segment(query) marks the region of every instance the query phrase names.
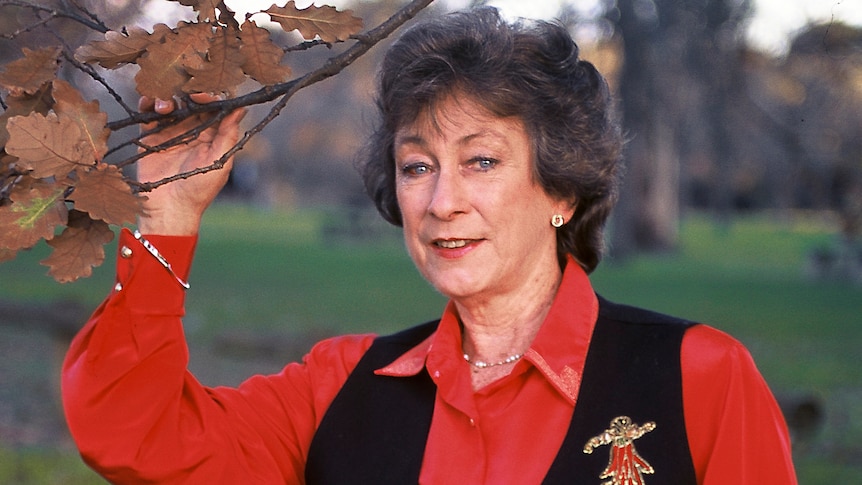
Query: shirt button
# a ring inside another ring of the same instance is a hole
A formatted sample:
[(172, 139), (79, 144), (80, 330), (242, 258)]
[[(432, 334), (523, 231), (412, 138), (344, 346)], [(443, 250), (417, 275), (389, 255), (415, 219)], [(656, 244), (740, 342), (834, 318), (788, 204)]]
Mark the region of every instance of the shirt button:
[(437, 378), (439, 378), (441, 374), (439, 370), (436, 370), (434, 373), (434, 377)]
[(115, 284), (114, 289), (116, 292), (120, 292), (123, 288), (122, 284), (118, 282), (118, 283)]
[(475, 420), (472, 418), (470, 418), (469, 421), (469, 423), (471, 427), (475, 427)]
[(120, 254), (122, 258), (127, 259), (131, 257), (133, 253), (132, 249), (127, 246), (123, 246), (120, 251)]

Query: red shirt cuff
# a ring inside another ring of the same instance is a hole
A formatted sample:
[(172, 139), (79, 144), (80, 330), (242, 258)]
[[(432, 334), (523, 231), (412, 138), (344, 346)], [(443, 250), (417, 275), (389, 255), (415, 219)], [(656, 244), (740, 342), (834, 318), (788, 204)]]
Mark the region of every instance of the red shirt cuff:
[(128, 308), (134, 313), (156, 315), (182, 315), (184, 311), (185, 290), (177, 280), (176, 276), (187, 282), (197, 241), (197, 236), (175, 236), (143, 235), (151, 243), (171, 266), (172, 270), (176, 277), (158, 261), (128, 229), (124, 228), (121, 232), (118, 245), (117, 276), (114, 292), (123, 294), (128, 304)]

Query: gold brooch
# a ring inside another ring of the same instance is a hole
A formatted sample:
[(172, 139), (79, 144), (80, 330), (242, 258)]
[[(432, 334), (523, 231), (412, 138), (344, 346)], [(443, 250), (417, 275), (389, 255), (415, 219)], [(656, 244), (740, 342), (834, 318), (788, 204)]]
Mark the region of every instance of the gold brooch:
[(608, 429), (588, 441), (583, 450), (585, 454), (591, 454), (595, 448), (604, 445), (612, 445), (610, 455), (609, 464), (599, 477), (603, 479), (609, 478), (611, 479), (601, 485), (645, 485), (642, 474), (653, 474), (654, 470), (651, 465), (642, 458), (634, 448), (633, 441), (656, 428), (655, 422), (648, 422), (642, 426), (638, 426), (627, 416), (620, 416), (612, 420)]

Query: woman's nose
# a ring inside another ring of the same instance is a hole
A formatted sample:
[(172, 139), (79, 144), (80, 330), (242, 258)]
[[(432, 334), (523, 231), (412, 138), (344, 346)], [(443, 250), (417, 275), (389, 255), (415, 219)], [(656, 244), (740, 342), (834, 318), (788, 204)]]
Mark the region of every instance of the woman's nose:
[(468, 197), (467, 188), (461, 176), (457, 170), (448, 170), (442, 169), (438, 174), (435, 181), (431, 199), (429, 204), (428, 211), (435, 217), (442, 220), (449, 220), (461, 213), (466, 213), (468, 209)]

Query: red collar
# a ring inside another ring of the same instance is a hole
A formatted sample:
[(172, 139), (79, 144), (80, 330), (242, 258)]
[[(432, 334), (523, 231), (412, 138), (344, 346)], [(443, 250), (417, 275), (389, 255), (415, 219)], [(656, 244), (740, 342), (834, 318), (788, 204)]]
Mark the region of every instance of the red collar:
[[(589, 343), (598, 314), (598, 300), (584, 270), (570, 258), (552, 306), (538, 334), (519, 365), (531, 365), (538, 369), (560, 394), (574, 405), (578, 392)], [(454, 304), (450, 300), (443, 314), (437, 331), (421, 343), (402, 355), (390, 364), (377, 370), (375, 374), (399, 377), (415, 375), (425, 367), (435, 380), (445, 373), (453, 373), (469, 376), (468, 364), (462, 358), (460, 326)]]

